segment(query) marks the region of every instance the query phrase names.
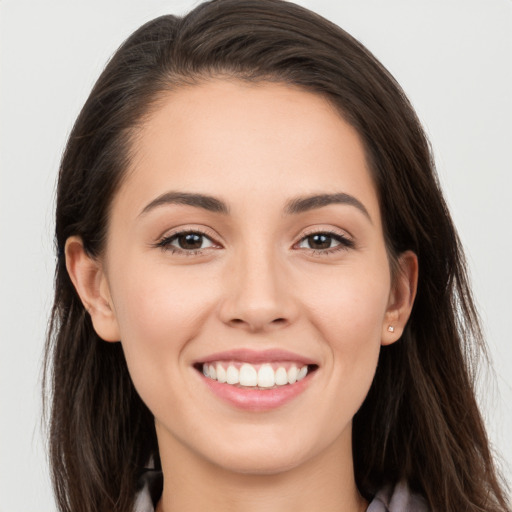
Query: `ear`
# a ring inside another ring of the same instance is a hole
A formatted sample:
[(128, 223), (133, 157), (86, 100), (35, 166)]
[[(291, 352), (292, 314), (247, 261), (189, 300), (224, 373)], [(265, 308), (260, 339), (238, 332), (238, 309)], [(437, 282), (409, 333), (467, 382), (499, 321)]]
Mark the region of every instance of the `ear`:
[(400, 338), (411, 313), (416, 294), (418, 277), (418, 260), (416, 254), (411, 251), (406, 251), (398, 257), (398, 270), (392, 284), (387, 308), (382, 329), (382, 338), (381, 345), (387, 345), (392, 344)]
[(71, 280), (85, 308), (90, 315), (95, 331), (103, 340), (111, 342), (120, 341), (119, 329), (113, 306), (108, 282), (101, 262), (87, 254), (81, 238), (73, 235), (66, 240), (65, 251), (66, 267)]

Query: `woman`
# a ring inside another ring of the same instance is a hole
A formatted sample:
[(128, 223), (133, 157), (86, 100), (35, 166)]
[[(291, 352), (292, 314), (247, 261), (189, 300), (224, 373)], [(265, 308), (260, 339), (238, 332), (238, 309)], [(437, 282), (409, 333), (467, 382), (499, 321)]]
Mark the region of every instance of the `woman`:
[(428, 144), (414, 112), (396, 82), (368, 51), (342, 30), (303, 8), (279, 0), (219, 0), (203, 4), (182, 19), (167, 15), (143, 26), (119, 49), (96, 84), (75, 125), (62, 161), (58, 187), (56, 228), (59, 253), (54, 311), (46, 357), (52, 362), (51, 454), (55, 487), (61, 510), (253, 510), (484, 510), (507, 511), (508, 503), (495, 472), (482, 420), (475, 402), (469, 354), (482, 343), (459, 243), (436, 179)]

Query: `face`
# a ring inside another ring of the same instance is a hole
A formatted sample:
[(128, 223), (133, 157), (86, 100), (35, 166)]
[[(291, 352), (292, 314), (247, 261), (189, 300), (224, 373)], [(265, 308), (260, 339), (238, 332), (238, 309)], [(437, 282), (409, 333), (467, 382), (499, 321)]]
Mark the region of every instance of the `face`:
[[(376, 193), (358, 135), (322, 97), (280, 84), (245, 84), (220, 80), (180, 89), (168, 95), (142, 128), (134, 143), (132, 166), (113, 201), (106, 249), (98, 279), (100, 292), (107, 305), (107, 313), (92, 313), (95, 329), (104, 339), (120, 339), (134, 384), (155, 418), (160, 449), (184, 460), (191, 457), (231, 470), (244, 473), (273, 473), (305, 464), (335, 448), (346, 457), (351, 457), (351, 423), (372, 382), (381, 344), (395, 342), (405, 321), (402, 292), (392, 283)], [(387, 330), (394, 322), (395, 332)]]

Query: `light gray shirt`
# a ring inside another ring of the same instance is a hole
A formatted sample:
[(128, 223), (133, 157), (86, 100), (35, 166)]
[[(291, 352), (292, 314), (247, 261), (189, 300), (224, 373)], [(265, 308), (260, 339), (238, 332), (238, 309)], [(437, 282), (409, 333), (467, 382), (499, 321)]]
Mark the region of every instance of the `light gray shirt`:
[[(410, 492), (406, 484), (401, 482), (393, 487), (385, 487), (377, 493), (367, 508), (367, 512), (430, 512), (426, 502), (421, 496)], [(149, 470), (142, 475), (141, 480), (142, 489), (138, 492), (134, 508), (134, 512), (154, 512), (162, 491), (162, 476), (161, 472), (153, 470)]]

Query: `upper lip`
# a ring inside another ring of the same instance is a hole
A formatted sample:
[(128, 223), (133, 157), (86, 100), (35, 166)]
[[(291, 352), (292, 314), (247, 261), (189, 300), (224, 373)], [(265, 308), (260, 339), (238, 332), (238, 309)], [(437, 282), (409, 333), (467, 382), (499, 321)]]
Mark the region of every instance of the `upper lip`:
[(234, 349), (211, 354), (202, 359), (197, 361), (197, 363), (208, 363), (218, 361), (235, 361), (246, 362), (252, 364), (258, 364), (268, 362), (296, 362), (305, 365), (315, 365), (319, 364), (310, 358), (282, 349), (268, 349), (264, 350), (244, 349)]

